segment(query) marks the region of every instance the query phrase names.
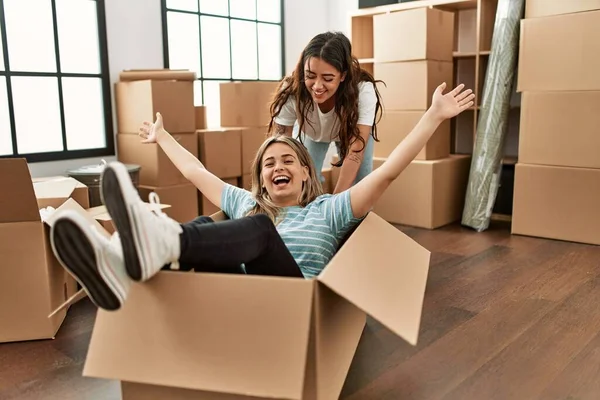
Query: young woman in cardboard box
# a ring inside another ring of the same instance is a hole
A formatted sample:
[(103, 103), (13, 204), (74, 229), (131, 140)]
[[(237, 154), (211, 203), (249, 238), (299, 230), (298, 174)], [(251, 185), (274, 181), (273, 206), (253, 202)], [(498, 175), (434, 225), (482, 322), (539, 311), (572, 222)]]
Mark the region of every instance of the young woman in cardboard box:
[[(253, 170), (252, 192), (227, 184), (204, 168), (200, 161), (181, 146), (163, 128), (162, 118), (159, 113), (154, 124), (145, 122), (139, 132), (145, 143), (157, 142), (181, 172), (212, 202), (221, 208), (230, 219), (216, 222), (205, 216), (181, 225), (158, 209), (151, 211), (141, 200), (125, 167), (117, 162), (109, 164), (103, 172), (101, 184), (103, 200), (118, 232), (108, 239), (98, 232), (79, 213), (67, 211), (57, 217), (50, 235), (53, 250), (59, 261), (81, 284), (96, 305), (107, 310), (118, 310), (126, 299), (131, 281), (146, 281), (163, 268), (217, 272), (235, 265), (244, 264), (248, 274), (311, 278), (319, 274), (333, 256), (347, 232), (361, 221), (384, 192), (421, 150), (442, 121), (455, 116), (472, 105), (474, 95), (462, 85), (444, 95), (445, 83), (434, 91), (432, 105), (410, 134), (396, 148), (384, 164), (351, 188), (338, 194), (324, 194), (310, 155), (300, 142), (284, 135), (268, 138), (257, 153)], [(156, 196), (150, 199), (151, 203), (157, 201)]]
[(334, 165), (341, 166), (340, 175), (333, 193), (340, 193), (349, 188), (372, 172), (374, 143), (377, 138), (376, 117), (381, 109), (380, 95), (374, 77), (368, 72), (360, 67), (358, 60), (353, 56), (350, 40), (343, 34), (338, 32), (327, 32), (315, 36), (308, 44), (301, 54), (300, 59), (292, 75), (284, 78), (280, 84), (271, 106), (271, 120), (268, 131), (278, 134), (292, 135), (294, 122), (298, 121), (299, 139), (307, 148), (315, 165), (319, 179), (323, 182), (321, 170), (331, 142), (335, 142), (340, 161)]

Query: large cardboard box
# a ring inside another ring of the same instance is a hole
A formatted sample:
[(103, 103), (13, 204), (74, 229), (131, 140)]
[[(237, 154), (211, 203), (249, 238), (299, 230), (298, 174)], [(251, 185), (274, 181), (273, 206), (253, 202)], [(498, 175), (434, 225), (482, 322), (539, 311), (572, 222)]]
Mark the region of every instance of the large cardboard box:
[(582, 12), (596, 10), (600, 10), (600, 0), (527, 0), (525, 4), (525, 18), (530, 18), (543, 17), (555, 15)]
[(581, 91), (575, 92), (523, 92), (522, 97), (519, 138), (519, 162), (526, 164), (534, 164), (573, 167), (600, 168), (600, 113), (600, 91)]
[(276, 92), (279, 82), (262, 81), (249, 81), (245, 82), (228, 82), (220, 84), (220, 125), (223, 127), (238, 127), (242, 126), (253, 127), (267, 127), (271, 119), (270, 106)]
[[(377, 125), (377, 131), (379, 142), (375, 142), (374, 149), (374, 157), (388, 157), (391, 153), (398, 145), (412, 130), (423, 116), (426, 111), (386, 111)], [(446, 120), (441, 124), (422, 150), (418, 153), (416, 160), (431, 160), (445, 158), (449, 156), (450, 152), (451, 130), (450, 120)]]
[(519, 57), (518, 91), (561, 91), (600, 90), (600, 39), (600, 10), (588, 12), (560, 15), (541, 18), (523, 19), (521, 23)]
[(215, 175), (220, 178), (227, 178), (238, 177), (242, 175), (242, 132), (240, 128), (218, 128), (214, 129), (198, 130), (198, 143), (197, 143), (199, 158), (205, 167)]
[(512, 226), (512, 233), (517, 234), (569, 241), (600, 245), (600, 177), (600, 169), (578, 168), (532, 165), (517, 163), (515, 169), (515, 175)]
[(207, 129), (207, 111), (206, 106), (195, 106), (195, 126), (196, 130), (201, 129)]
[(376, 79), (383, 80), (387, 86), (382, 85), (378, 86), (386, 110), (425, 110), (429, 108), (433, 92), (437, 86), (446, 81), (449, 91), (453, 86), (453, 63), (444, 61), (410, 61), (408, 62), (395, 62), (385, 63), (375, 62), (374, 67), (374, 72)]
[(146, 283), (133, 283), (129, 297), (122, 309), (116, 312), (98, 311), (83, 374), (88, 377), (121, 380), (123, 400), (152, 399), (333, 399), (338, 398), (364, 327), (367, 313), (414, 346), (417, 341), (431, 253), (375, 214), (371, 212), (348, 239), (317, 279), (307, 279), (260, 276), (162, 271)]
[[(414, 160), (390, 186), (372, 210), (388, 222), (430, 229), (434, 229), (460, 220), (463, 210), (471, 157), (466, 155), (452, 155), (444, 159), (436, 160)], [(380, 158), (375, 158), (373, 168), (375, 169), (381, 166), (386, 159)]]
[(25, 159), (0, 159), (0, 250), (2, 260), (0, 271), (0, 342), (8, 342), (54, 338), (66, 315), (65, 309), (48, 319), (50, 313), (77, 291), (76, 282), (60, 265), (53, 254), (48, 236), (51, 213), (40, 213), (40, 209), (51, 207), (56, 210), (72, 197), (81, 203), (81, 207), (89, 208), (88, 188), (73, 178), (63, 177), (48, 178), (33, 182)]
[(423, 7), (406, 11), (378, 14), (373, 17), (374, 58), (378, 62), (424, 60), (453, 61), (454, 17), (454, 13), (437, 9)]
[(190, 183), (159, 187), (139, 185), (139, 194), (143, 201), (149, 202), (149, 196), (151, 192), (155, 192), (159, 197), (161, 204), (167, 204), (171, 207), (165, 209), (164, 212), (173, 219), (181, 223), (189, 222), (198, 216), (198, 191), (196, 187)]
[(246, 127), (241, 129), (241, 143), (242, 151), (241, 149), (242, 165), (242, 174), (250, 174), (252, 171), (252, 166), (258, 150), (267, 138), (267, 129), (263, 127)]
[(180, 133), (191, 132), (195, 131), (196, 121), (193, 94), (193, 81), (157, 80), (141, 80), (137, 81), (119, 82), (115, 83), (115, 91), (118, 132), (127, 133), (137, 133), (144, 120), (150, 122), (154, 121), (156, 112), (161, 112), (165, 129), (171, 133)]
[[(136, 134), (118, 133), (117, 138), (118, 160), (123, 163), (140, 165), (139, 178), (140, 185), (159, 186), (166, 186), (187, 183), (187, 180), (163, 151), (157, 143), (146, 144), (142, 143), (140, 137)], [(180, 133), (172, 135), (174, 139), (180, 143), (183, 147), (197, 158), (198, 156), (197, 136), (192, 129), (192, 133)]]

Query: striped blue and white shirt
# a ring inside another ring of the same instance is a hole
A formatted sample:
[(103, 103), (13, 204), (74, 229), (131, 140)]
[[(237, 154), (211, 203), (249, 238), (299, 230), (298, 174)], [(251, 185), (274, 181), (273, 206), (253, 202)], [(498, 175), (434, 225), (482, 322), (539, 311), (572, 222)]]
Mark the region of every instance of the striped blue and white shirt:
[[(300, 268), (305, 278), (312, 278), (318, 275), (331, 260), (348, 231), (362, 220), (353, 216), (350, 200), (350, 191), (346, 190), (338, 195), (324, 194), (305, 207), (297, 206), (285, 207), (280, 218), (277, 222), (276, 227), (285, 244)], [(231, 219), (236, 219), (244, 217), (250, 209), (254, 207), (256, 203), (249, 191), (226, 183), (222, 196), (221, 207), (224, 213)]]

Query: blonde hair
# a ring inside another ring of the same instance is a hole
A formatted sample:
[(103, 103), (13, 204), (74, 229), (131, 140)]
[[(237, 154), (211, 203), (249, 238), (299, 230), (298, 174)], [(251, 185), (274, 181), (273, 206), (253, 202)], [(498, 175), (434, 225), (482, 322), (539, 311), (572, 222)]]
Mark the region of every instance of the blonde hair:
[(270, 198), (269, 194), (262, 184), (262, 160), (268, 147), (275, 143), (282, 143), (288, 145), (296, 154), (302, 167), (307, 167), (309, 177), (303, 184), (302, 190), (298, 200), (298, 204), (303, 207), (309, 204), (324, 193), (321, 183), (316, 173), (313, 161), (305, 146), (295, 139), (284, 135), (276, 135), (266, 139), (258, 150), (252, 165), (252, 177), (251, 189), (252, 195), (257, 204), (249, 211), (247, 215), (265, 214), (275, 223), (282, 209), (275, 205)]

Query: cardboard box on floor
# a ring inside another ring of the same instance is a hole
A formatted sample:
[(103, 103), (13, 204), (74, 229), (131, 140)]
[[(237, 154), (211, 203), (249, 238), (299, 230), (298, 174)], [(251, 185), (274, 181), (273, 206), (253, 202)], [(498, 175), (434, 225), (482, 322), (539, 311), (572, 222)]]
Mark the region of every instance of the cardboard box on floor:
[(600, 124), (600, 91), (560, 91), (558, 92), (523, 92), (522, 97), (518, 146), (518, 160), (524, 164), (531, 164), (589, 168), (600, 168), (600, 137), (598, 131)]
[[(466, 155), (452, 155), (446, 158), (435, 160), (414, 160), (390, 186), (375, 205), (373, 211), (389, 222), (428, 229), (435, 229), (454, 222), (460, 220), (463, 209), (471, 157)], [(373, 170), (380, 167), (386, 158), (374, 157)], [(339, 176), (339, 168), (333, 168), (333, 186)]]
[(600, 9), (600, 0), (570, 0), (566, 1), (546, 0), (527, 0), (525, 3), (525, 19), (532, 18), (581, 12), (596, 10)]
[(0, 166), (0, 246), (2, 261), (0, 272), (0, 342), (6, 342), (54, 338), (66, 315), (66, 309), (47, 319), (50, 312), (76, 292), (76, 282), (59, 264), (53, 254), (48, 235), (50, 221), (43, 222), (39, 210), (48, 207), (59, 208), (69, 199), (75, 199), (85, 208), (89, 207), (88, 188), (73, 178), (63, 177), (44, 178), (33, 182), (25, 159), (0, 159)]
[(593, 11), (521, 20), (517, 91), (521, 92), (530, 91), (575, 91), (600, 90), (600, 39), (600, 10)]
[[(410, 132), (424, 115), (425, 111), (385, 111), (377, 127), (377, 134), (380, 142), (375, 142), (374, 147), (374, 157), (388, 157), (397, 146)], [(445, 158), (449, 156), (450, 152), (451, 131), (450, 126), (450, 120), (445, 120), (439, 127), (415, 159), (420, 160), (431, 160)]]
[(437, 9), (423, 7), (415, 9), (398, 12), (377, 14), (373, 18), (374, 59), (378, 62), (405, 61), (422, 60), (453, 61), (454, 18), (454, 13)]
[[(162, 271), (146, 283), (133, 283), (129, 296), (122, 309), (116, 312), (98, 311), (83, 373), (87, 377), (121, 380), (123, 400), (154, 399), (271, 399), (333, 399), (339, 396), (365, 324), (367, 313), (412, 345), (417, 343), (424, 295), (431, 253), (375, 214), (371, 212), (351, 235), (318, 278), (309, 280), (296, 278)], [(213, 218), (221, 220), (225, 216), (220, 213)]]
[(515, 234), (600, 245), (600, 177), (600, 169), (559, 167), (552, 166), (532, 165), (518, 163), (515, 167), (515, 175), (512, 226), (512, 233)]

